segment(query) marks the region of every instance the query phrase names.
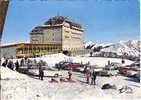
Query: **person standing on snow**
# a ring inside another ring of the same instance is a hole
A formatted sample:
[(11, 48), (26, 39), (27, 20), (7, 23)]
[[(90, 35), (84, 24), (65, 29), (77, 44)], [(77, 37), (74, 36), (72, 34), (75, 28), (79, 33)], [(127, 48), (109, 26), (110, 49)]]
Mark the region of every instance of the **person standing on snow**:
[(125, 62), (125, 61), (123, 57), (121, 63), (124, 64)]
[(91, 74), (90, 70), (86, 70), (86, 80), (87, 82), (85, 83), (89, 84), (89, 79), (90, 81)]
[(91, 85), (94, 85), (92, 84), (96, 85), (96, 76), (97, 76), (95, 71), (93, 70), (91, 77)]
[(110, 65), (111, 64), (109, 59), (108, 61), (108, 65)]
[(72, 74), (71, 69), (68, 73), (69, 78), (67, 79), (70, 80), (72, 79)]
[(39, 79), (43, 80), (44, 74), (44, 72), (40, 61), (39, 64)]
[(14, 70), (14, 66), (13, 61), (10, 60), (8, 63), (7, 67), (11, 69), (12, 70)]
[(20, 66), (23, 66), (24, 64), (24, 59), (22, 58), (20, 62)]
[(18, 60), (15, 62), (16, 71), (20, 70), (19, 69), (19, 65), (20, 67)]

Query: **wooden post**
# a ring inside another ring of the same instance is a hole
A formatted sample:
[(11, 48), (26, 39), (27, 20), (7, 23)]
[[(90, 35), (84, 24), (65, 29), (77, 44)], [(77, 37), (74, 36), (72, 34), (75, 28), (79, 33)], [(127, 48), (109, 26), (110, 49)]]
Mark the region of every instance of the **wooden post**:
[(4, 26), (4, 22), (5, 22), (6, 15), (8, 8), (9, 0), (0, 0), (0, 42), (1, 40), (2, 34)]

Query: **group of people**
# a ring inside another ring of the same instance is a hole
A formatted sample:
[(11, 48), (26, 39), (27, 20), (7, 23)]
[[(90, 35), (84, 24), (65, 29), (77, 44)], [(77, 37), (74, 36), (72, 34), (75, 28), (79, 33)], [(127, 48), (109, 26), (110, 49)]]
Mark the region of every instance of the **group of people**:
[(94, 69), (91, 68), (90, 62), (89, 62), (85, 65), (84, 69), (84, 73), (86, 77), (86, 83), (89, 84), (94, 85), (92, 84), (96, 85), (96, 81), (97, 73)]
[(7, 67), (11, 69), (12, 70), (16, 69), (14, 70), (18, 71), (20, 66), (20, 65), (18, 61), (18, 59), (15, 63), (10, 59), (5, 59), (3, 63), (2, 64), (3, 67)]
[(92, 84), (96, 85), (96, 79), (97, 73), (93, 70), (95, 69), (91, 70), (86, 70), (85, 74), (86, 76), (86, 83), (89, 84), (94, 85)]
[[(14, 63), (11, 59), (5, 59), (3, 63), (2, 62), (2, 66), (10, 68), (12, 70), (16, 69), (14, 70), (19, 71), (19, 67), (22, 66), (24, 66), (26, 63), (27, 67), (30, 67), (30, 60), (23, 58), (19, 61), (18, 60)], [(83, 69), (85, 70), (84, 73), (86, 76), (86, 83), (89, 84), (90, 84), (90, 83), (95, 85), (96, 84), (95, 79), (96, 81), (96, 76), (97, 76), (95, 71), (94, 70), (92, 71), (90, 66), (89, 65), (91, 64), (87, 63), (89, 64)], [(43, 62), (41, 61), (40, 60), (37, 64), (37, 61), (34, 61), (35, 64), (36, 62), (37, 67), (39, 71), (39, 72), (38, 76), (40, 80), (43, 80), (44, 74)], [(66, 79), (71, 80), (72, 80), (72, 72), (70, 69), (68, 72), (68, 78)], [(91, 78), (91, 83), (90, 81)]]
[[(4, 60), (2, 64), (3, 67), (8, 67), (9, 69), (19, 71), (19, 67), (22, 66), (27, 65), (27, 70), (28, 68), (29, 70), (30, 66), (31, 61), (29, 59), (23, 58), (19, 61), (17, 59), (15, 63), (11, 60), (13, 59), (4, 58)], [(43, 69), (42, 65), (43, 67), (43, 63), (41, 60), (38, 64), (36, 60), (34, 60), (34, 62), (37, 66), (39, 69), (39, 79), (43, 80), (44, 73)]]

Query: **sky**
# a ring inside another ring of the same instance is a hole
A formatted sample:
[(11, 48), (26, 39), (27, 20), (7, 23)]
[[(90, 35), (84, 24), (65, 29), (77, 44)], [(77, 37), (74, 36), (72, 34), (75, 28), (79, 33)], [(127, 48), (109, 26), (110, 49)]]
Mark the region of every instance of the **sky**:
[(41, 25), (45, 22), (50, 18), (57, 15), (65, 16), (74, 21), (79, 23), (83, 26), (84, 30), (84, 42), (88, 41), (92, 41), (96, 43), (113, 43), (117, 42), (121, 40), (135, 40), (139, 39), (140, 26), (139, 1), (137, 0), (10, 0), (10, 2), (9, 6), (5, 23), (4, 30), (2, 38), (2, 43), (24, 42), (26, 42), (30, 40), (29, 32), (37, 25)]

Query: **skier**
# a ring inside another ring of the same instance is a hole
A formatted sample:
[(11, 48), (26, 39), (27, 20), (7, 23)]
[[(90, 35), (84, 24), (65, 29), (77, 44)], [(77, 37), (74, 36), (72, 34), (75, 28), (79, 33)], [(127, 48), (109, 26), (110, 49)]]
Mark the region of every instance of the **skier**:
[(91, 85), (93, 85), (93, 82), (95, 86), (96, 85), (96, 81), (95, 83), (96, 79), (96, 75), (97, 76), (95, 71), (93, 70), (91, 78)]

